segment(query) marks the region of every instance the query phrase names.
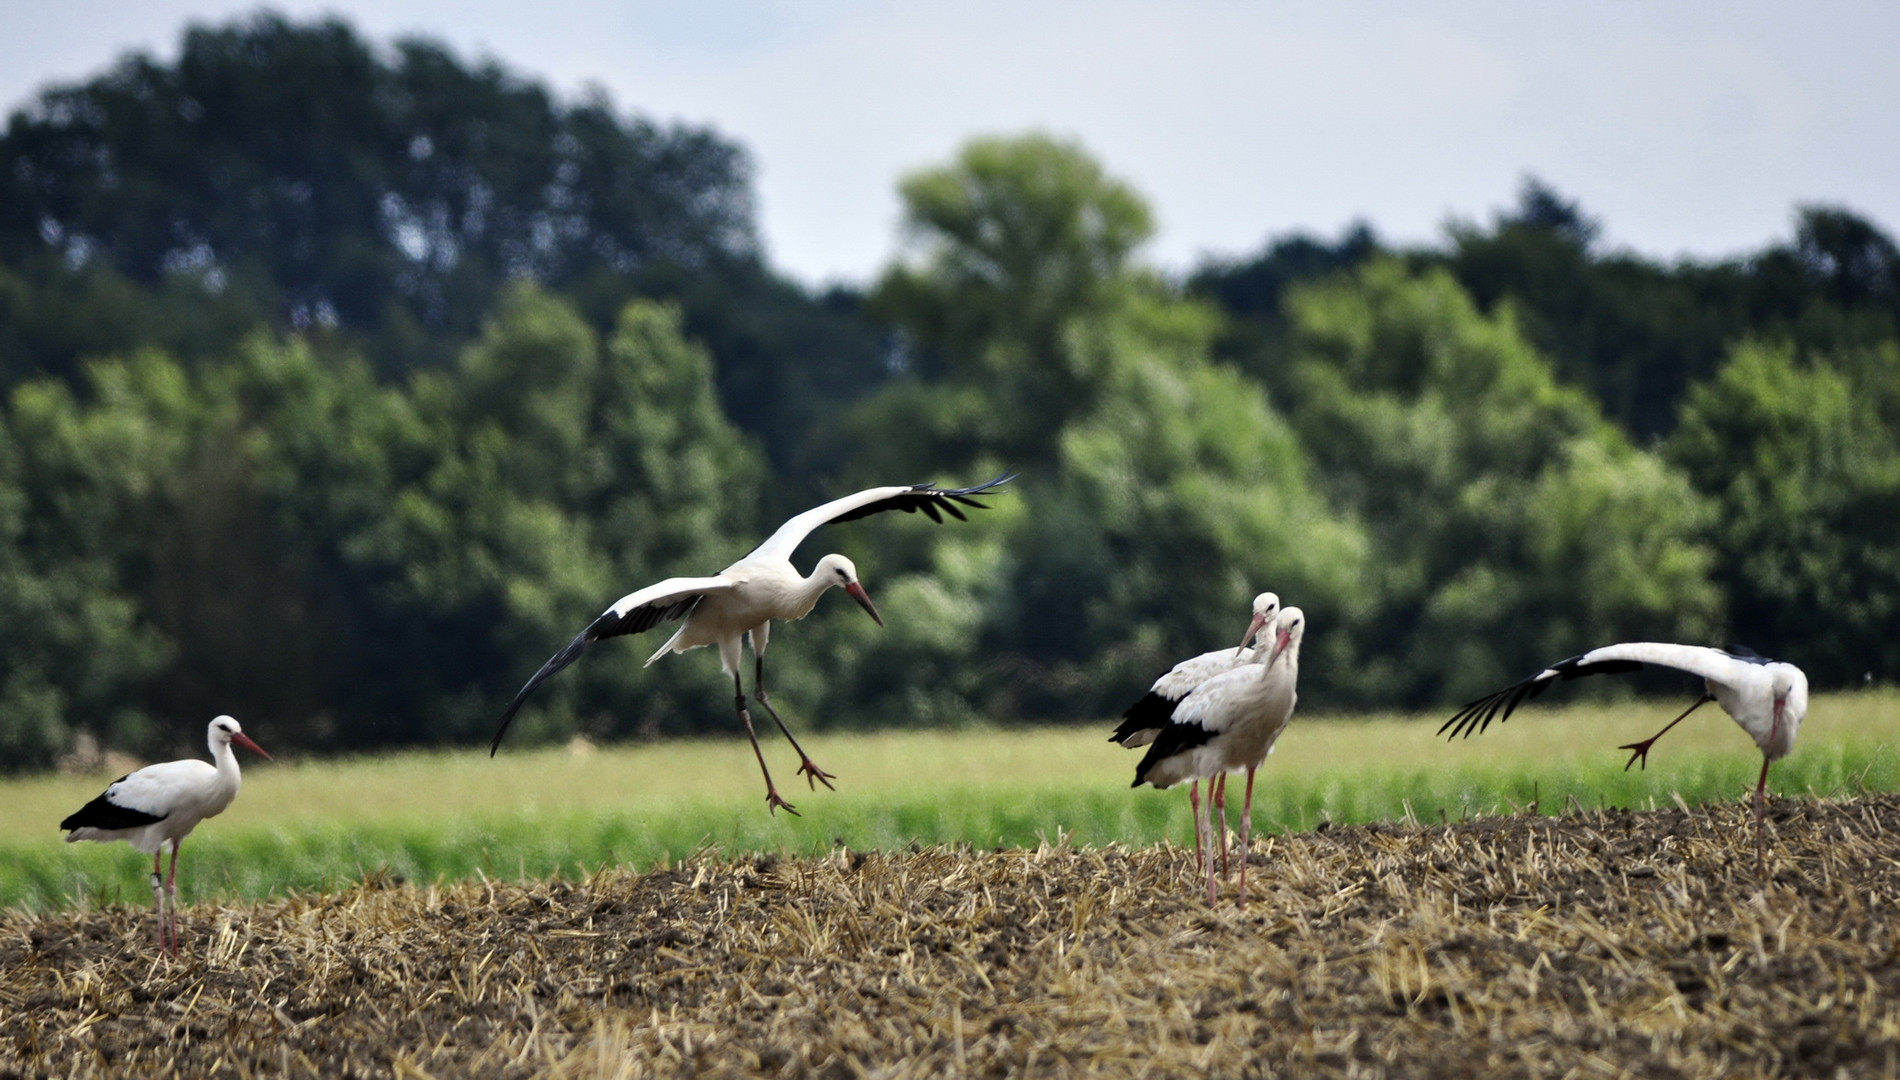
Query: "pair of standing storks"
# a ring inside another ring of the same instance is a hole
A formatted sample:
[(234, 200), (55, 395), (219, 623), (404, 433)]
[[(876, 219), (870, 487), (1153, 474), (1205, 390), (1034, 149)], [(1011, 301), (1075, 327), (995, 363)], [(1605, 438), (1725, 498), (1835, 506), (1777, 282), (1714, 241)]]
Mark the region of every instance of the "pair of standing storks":
[[(1207, 848), (1215, 833), (1207, 819), (1210, 807), (1217, 816), (1221, 863), (1224, 871), (1229, 857), (1226, 833), (1225, 778), (1229, 771), (1245, 770), (1247, 778), (1240, 830), (1240, 906), (1245, 906), (1252, 797), (1256, 773), (1291, 718), (1297, 699), (1299, 653), (1305, 630), (1305, 615), (1297, 606), (1281, 609), (1278, 595), (1266, 591), (1255, 598), (1248, 628), (1236, 649), (1211, 652), (1181, 662), (1155, 681), (1148, 693), (1127, 710), (1110, 740), (1128, 748), (1147, 747), (1131, 787), (1146, 783), (1165, 789), (1187, 779), (1196, 830), (1196, 857), (1205, 869), (1209, 905), (1216, 903), (1213, 853)], [(1205, 806), (1199, 796), (1199, 783), (1205, 778), (1210, 784)]]

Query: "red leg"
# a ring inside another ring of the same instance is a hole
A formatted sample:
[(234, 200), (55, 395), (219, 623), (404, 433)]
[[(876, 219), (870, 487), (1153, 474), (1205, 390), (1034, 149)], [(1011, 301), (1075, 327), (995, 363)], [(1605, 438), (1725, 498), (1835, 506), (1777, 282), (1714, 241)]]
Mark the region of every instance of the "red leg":
[(162, 868), (162, 852), (163, 846), (162, 841), (158, 849), (154, 853), (154, 867), (151, 878), (155, 909), (155, 935), (157, 948), (163, 953), (166, 947), (165, 913)]
[(797, 817), (797, 812), (793, 805), (783, 799), (777, 791), (771, 777), (756, 736), (752, 721), (746, 706), (746, 700), (741, 687), (739, 676), (735, 673), (735, 703), (738, 715), (746, 730), (768, 788), (766, 799), (769, 811), (775, 814), (777, 808), (783, 808)]
[(172, 841), (172, 856), (167, 885), (167, 923), (170, 934), (170, 954), (176, 959), (179, 949), (179, 935), (176, 912), (176, 877), (182, 837)]
[(836, 790), (830, 782), (835, 776), (823, 770), (812, 761), (778, 715), (768, 699), (763, 676), (763, 656), (755, 656), (755, 698), (765, 709), (800, 756), (802, 763), (796, 774), (808, 775), (808, 784), (814, 791), (816, 782), (824, 782), (828, 789)]
[(1220, 772), (1210, 782), (1210, 801), (1217, 819), (1217, 831), (1220, 845), (1221, 871), (1223, 878), (1231, 876), (1227, 823), (1225, 812), (1225, 772)]
[(1646, 754), (1655, 741), (1702, 705), (1715, 700), (1712, 695), (1706, 693), (1686, 710), (1653, 736), (1635, 743), (1622, 745), (1618, 749), (1627, 749), (1632, 751), (1632, 758), (1626, 763), (1625, 770), (1641, 761), (1646, 771)]
[[(1213, 853), (1208, 851), (1205, 858), (1205, 871), (1208, 902), (1211, 908), (1216, 906), (1216, 891)], [(1201, 834), (1207, 838), (1207, 842), (1212, 842), (1212, 825), (1205, 821), (1206, 810), (1213, 802), (1212, 785), (1210, 781), (1210, 796), (1199, 808), (1201, 819)]]
[(1198, 778), (1190, 783), (1191, 816), (1194, 820), (1196, 865), (1197, 873), (1204, 869), (1203, 854), (1206, 847)]
[(1764, 812), (1766, 779), (1770, 762), (1764, 753), (1764, 761), (1754, 800), (1754, 814), (1755, 818), (1758, 862), (1758, 876), (1765, 878), (1765, 835)]
[(1247, 771), (1247, 780), (1242, 819), (1240, 825), (1241, 842), (1240, 847), (1240, 881), (1238, 907), (1245, 909), (1247, 893), (1247, 865), (1250, 848), (1251, 802), (1256, 767), (1250, 766)]

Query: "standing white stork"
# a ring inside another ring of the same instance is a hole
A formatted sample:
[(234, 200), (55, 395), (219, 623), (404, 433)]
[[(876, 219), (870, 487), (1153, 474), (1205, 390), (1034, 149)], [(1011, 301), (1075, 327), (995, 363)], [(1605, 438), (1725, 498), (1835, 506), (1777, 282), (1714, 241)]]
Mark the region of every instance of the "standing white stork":
[[(1237, 649), (1210, 651), (1180, 662), (1153, 682), (1148, 693), (1128, 708), (1109, 740), (1129, 749), (1149, 745), (1165, 727), (1178, 703), (1204, 682), (1253, 660), (1255, 654), (1246, 647), (1259, 631), (1277, 618), (1281, 602), (1274, 592), (1262, 592), (1253, 599), (1251, 621)], [(1196, 829), (1197, 869), (1205, 846), (1201, 831), (1199, 778), (1190, 782), (1189, 796)], [(1209, 797), (1219, 809), (1222, 850), (1225, 855), (1224, 785), (1218, 777), (1210, 788)]]
[(811, 787), (834, 778), (811, 761), (770, 704), (765, 684), (763, 660), (772, 619), (795, 620), (807, 616), (823, 593), (834, 586), (844, 588), (881, 627), (882, 619), (859, 581), (854, 562), (839, 553), (823, 556), (809, 576), (799, 575), (789, 558), (808, 535), (825, 524), (854, 520), (888, 510), (921, 511), (940, 524), (944, 514), (967, 521), (959, 506), (988, 509), (973, 497), (994, 492), (1014, 477), (1013, 472), (969, 488), (946, 489), (930, 484), (878, 487), (845, 496), (794, 516), (755, 549), (714, 576), (669, 578), (622, 597), (541, 667), (519, 691), (504, 712), (490, 749), (493, 757), (520, 706), (535, 688), (579, 657), (591, 643), (609, 637), (639, 633), (665, 621), (684, 618), (682, 626), (645, 662), (649, 666), (663, 655), (716, 644), (724, 670), (734, 681), (735, 705), (767, 783), (767, 809), (797, 811), (777, 793), (757, 740), (741, 681), (742, 649), (748, 634), (755, 659), (754, 696), (802, 758), (798, 774), (806, 774)]
[[(1297, 698), (1298, 654), (1304, 631), (1304, 615), (1299, 607), (1286, 607), (1278, 613), (1272, 643), (1256, 647), (1253, 660), (1206, 681), (1180, 701), (1138, 766), (1132, 787), (1146, 782), (1163, 789), (1187, 779), (1215, 776), (1238, 768), (1248, 771), (1248, 784), (1242, 823), (1242, 859), (1239, 903), (1244, 907), (1246, 890), (1246, 850), (1250, 840), (1252, 779), (1291, 717)], [(1210, 907), (1216, 902), (1213, 860), (1210, 852), (1205, 865)], [(1204, 836), (1210, 828), (1204, 820), (1199, 829)]]
[[(109, 785), (104, 792), (60, 822), (67, 842), (125, 840), (136, 850), (153, 856), (152, 886), (157, 914), (159, 947), (176, 956), (178, 949), (175, 902), (178, 855), (182, 841), (200, 821), (223, 812), (240, 792), (241, 774), (231, 747), (234, 743), (268, 759), (270, 755), (243, 733), (236, 719), (223, 714), (209, 723), (207, 739), (214, 763), (188, 759), (150, 765), (130, 773)], [(162, 884), (160, 870), (161, 849), (169, 841), (172, 851), (169, 879)]]
[(1625, 770), (1640, 760), (1646, 769), (1646, 754), (1657, 739), (1702, 705), (1715, 700), (1761, 749), (1764, 760), (1754, 798), (1758, 871), (1765, 869), (1764, 806), (1766, 777), (1770, 763), (1789, 754), (1808, 707), (1808, 684), (1805, 674), (1793, 664), (1770, 660), (1745, 647), (1733, 646), (1727, 651), (1708, 647), (1668, 643), (1639, 642), (1608, 645), (1556, 663), (1521, 681), (1468, 703), (1438, 730), (1454, 737), (1484, 730), (1494, 719), (1503, 723), (1520, 704), (1544, 692), (1554, 681), (1639, 670), (1647, 664), (1672, 668), (1703, 677), (1705, 692), (1690, 707), (1650, 738), (1618, 747), (1633, 751)]

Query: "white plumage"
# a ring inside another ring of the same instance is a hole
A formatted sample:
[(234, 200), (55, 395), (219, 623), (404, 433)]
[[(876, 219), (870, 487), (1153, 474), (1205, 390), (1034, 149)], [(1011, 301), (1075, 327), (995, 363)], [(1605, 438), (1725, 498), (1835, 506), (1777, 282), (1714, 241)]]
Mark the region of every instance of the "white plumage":
[[(1292, 715), (1297, 699), (1298, 656), (1305, 629), (1303, 610), (1289, 606), (1278, 613), (1272, 643), (1256, 648), (1254, 661), (1211, 678), (1187, 695), (1175, 708), (1169, 723), (1156, 737), (1137, 769), (1134, 787), (1147, 782), (1158, 788), (1244, 769), (1249, 777), (1242, 823), (1242, 880), (1240, 902), (1245, 905), (1245, 854), (1250, 838), (1251, 796), (1254, 773), (1270, 752)], [(1205, 861), (1210, 904), (1214, 903), (1214, 871), (1211, 856)], [(1205, 836), (1210, 828), (1204, 820), (1198, 831)]]
[(972, 496), (991, 493), (1014, 477), (1008, 473), (988, 483), (961, 489), (944, 489), (927, 484), (866, 489), (793, 516), (753, 551), (714, 576), (669, 578), (622, 597), (548, 661), (525, 684), (504, 711), (490, 750), (494, 754), (518, 710), (537, 686), (574, 661), (596, 640), (644, 631), (660, 623), (684, 618), (681, 627), (646, 661), (648, 665), (666, 654), (716, 644), (724, 671), (734, 680), (736, 711), (745, 728), (766, 781), (768, 809), (797, 812), (776, 790), (756, 738), (743, 691), (740, 668), (745, 640), (750, 639), (755, 659), (754, 695), (801, 757), (800, 774), (807, 775), (810, 786), (833, 779), (807, 756), (769, 702), (762, 668), (772, 620), (803, 619), (828, 589), (841, 586), (881, 626), (882, 620), (861, 584), (853, 561), (836, 553), (821, 558), (810, 575), (799, 575), (789, 558), (809, 533), (828, 523), (849, 521), (889, 510), (921, 511), (939, 523), (945, 514), (964, 520), (960, 507), (987, 508)]
[[(237, 744), (268, 759), (270, 755), (244, 734), (235, 718), (220, 715), (208, 725), (207, 740), (213, 762), (188, 759), (145, 766), (110, 784), (102, 794), (60, 822), (68, 841), (126, 842), (137, 851), (154, 856), (152, 883), (159, 917), (159, 945), (177, 954), (175, 891), (180, 843), (200, 822), (226, 810), (241, 789), (241, 773), (231, 746)], [(172, 846), (172, 859), (169, 880), (161, 894), (160, 853), (167, 842)]]
[[(1177, 705), (1199, 686), (1210, 679), (1256, 659), (1256, 650), (1247, 647), (1261, 629), (1275, 620), (1281, 604), (1277, 594), (1269, 591), (1258, 594), (1252, 602), (1250, 622), (1237, 648), (1214, 650), (1182, 661), (1154, 681), (1148, 693), (1123, 712), (1121, 723), (1108, 739), (1126, 748), (1138, 748), (1149, 745), (1168, 723)], [(1201, 831), (1203, 824), (1198, 778), (1190, 782), (1189, 797), (1196, 834), (1195, 850), (1198, 864), (1206, 846)], [(1221, 844), (1225, 852), (1225, 820), (1222, 790), (1216, 781), (1208, 796), (1221, 806)]]
[(1650, 746), (1676, 724), (1709, 700), (1718, 703), (1758, 746), (1764, 759), (1754, 798), (1758, 865), (1766, 865), (1763, 808), (1768, 765), (1790, 753), (1808, 707), (1808, 684), (1804, 673), (1793, 664), (1771, 660), (1741, 646), (1728, 650), (1672, 643), (1639, 642), (1608, 645), (1552, 665), (1520, 681), (1467, 704), (1439, 729), (1453, 737), (1484, 730), (1494, 719), (1502, 723), (1520, 704), (1540, 694), (1555, 682), (1593, 675), (1634, 671), (1650, 665), (1672, 668), (1703, 677), (1706, 693), (1652, 737), (1619, 748), (1633, 751), (1626, 768), (1645, 761)]
[(1123, 712), (1123, 720), (1109, 740), (1128, 748), (1137, 748), (1148, 745), (1169, 720), (1176, 705), (1205, 681), (1254, 660), (1256, 650), (1247, 647), (1262, 628), (1276, 620), (1281, 602), (1274, 592), (1262, 592), (1253, 599), (1250, 623), (1237, 648), (1210, 651), (1180, 662), (1155, 680), (1147, 694)]

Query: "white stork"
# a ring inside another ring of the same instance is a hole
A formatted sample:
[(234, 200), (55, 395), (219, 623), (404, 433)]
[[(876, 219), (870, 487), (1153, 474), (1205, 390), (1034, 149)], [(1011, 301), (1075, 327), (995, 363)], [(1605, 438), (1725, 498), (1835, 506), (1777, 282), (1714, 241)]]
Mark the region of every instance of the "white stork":
[[(231, 747), (234, 743), (268, 759), (270, 755), (243, 733), (237, 720), (223, 714), (209, 723), (207, 738), (214, 763), (188, 759), (150, 765), (130, 773), (109, 785), (104, 792), (59, 823), (67, 842), (126, 840), (134, 849), (155, 858), (151, 879), (158, 920), (158, 946), (178, 955), (175, 896), (178, 855), (182, 840), (203, 820), (223, 812), (240, 792), (241, 774)], [(168, 880), (161, 882), (160, 865), (161, 849), (169, 841), (173, 853)]]
[[(1246, 888), (1246, 848), (1250, 840), (1252, 778), (1291, 717), (1297, 697), (1298, 655), (1304, 632), (1304, 615), (1299, 607), (1286, 607), (1278, 613), (1272, 643), (1255, 649), (1253, 660), (1204, 682), (1179, 703), (1138, 766), (1132, 787), (1147, 782), (1160, 789), (1197, 777), (1211, 777), (1241, 768), (1248, 772), (1247, 796), (1243, 813), (1240, 903), (1244, 907)], [(1209, 904), (1216, 903), (1213, 860), (1210, 852), (1205, 864)], [(1200, 831), (1204, 836), (1210, 826), (1202, 820)]]
[[(1153, 682), (1148, 693), (1128, 708), (1109, 740), (1129, 749), (1149, 745), (1166, 725), (1179, 702), (1204, 682), (1254, 659), (1254, 652), (1246, 648), (1262, 628), (1276, 620), (1281, 603), (1276, 593), (1262, 592), (1253, 599), (1251, 621), (1237, 649), (1210, 651), (1180, 662)], [(1199, 778), (1190, 782), (1189, 796), (1196, 829), (1197, 868), (1203, 853), (1202, 820), (1200, 813)], [(1218, 777), (1210, 788), (1209, 797), (1219, 809), (1223, 855), (1225, 851), (1224, 785)]]
[(1438, 730), (1454, 737), (1484, 730), (1494, 719), (1502, 723), (1523, 702), (1540, 694), (1556, 681), (1639, 670), (1648, 665), (1673, 668), (1703, 677), (1705, 692), (1689, 708), (1648, 739), (1618, 747), (1633, 751), (1625, 770), (1640, 761), (1646, 769), (1646, 756), (1653, 742), (1702, 705), (1715, 700), (1760, 747), (1764, 760), (1754, 798), (1758, 862), (1758, 870), (1765, 868), (1764, 814), (1765, 786), (1769, 765), (1790, 753), (1808, 706), (1808, 684), (1805, 674), (1793, 664), (1770, 660), (1745, 647), (1733, 646), (1727, 651), (1708, 647), (1668, 643), (1640, 642), (1608, 645), (1556, 663), (1521, 681), (1468, 703)]
[(663, 655), (716, 644), (724, 670), (734, 681), (735, 705), (766, 780), (768, 809), (797, 812), (776, 790), (756, 738), (741, 682), (742, 647), (748, 634), (755, 659), (754, 696), (802, 758), (800, 770), (811, 787), (834, 778), (810, 760), (768, 700), (763, 665), (771, 619), (794, 620), (805, 617), (828, 588), (841, 587), (881, 626), (883, 621), (859, 580), (854, 562), (839, 553), (823, 556), (809, 576), (798, 574), (789, 558), (806, 536), (825, 524), (854, 520), (888, 510), (921, 511), (940, 524), (944, 514), (967, 521), (958, 505), (986, 509), (974, 496), (992, 493), (1014, 477), (1013, 472), (973, 487), (947, 490), (930, 484), (878, 487), (845, 496), (794, 516), (751, 552), (714, 576), (669, 578), (622, 597), (550, 659), (524, 685), (505, 710), (490, 749), (493, 757), (517, 711), (535, 688), (575, 660), (596, 640), (644, 631), (662, 622), (685, 618), (678, 630), (645, 662), (649, 666)]

